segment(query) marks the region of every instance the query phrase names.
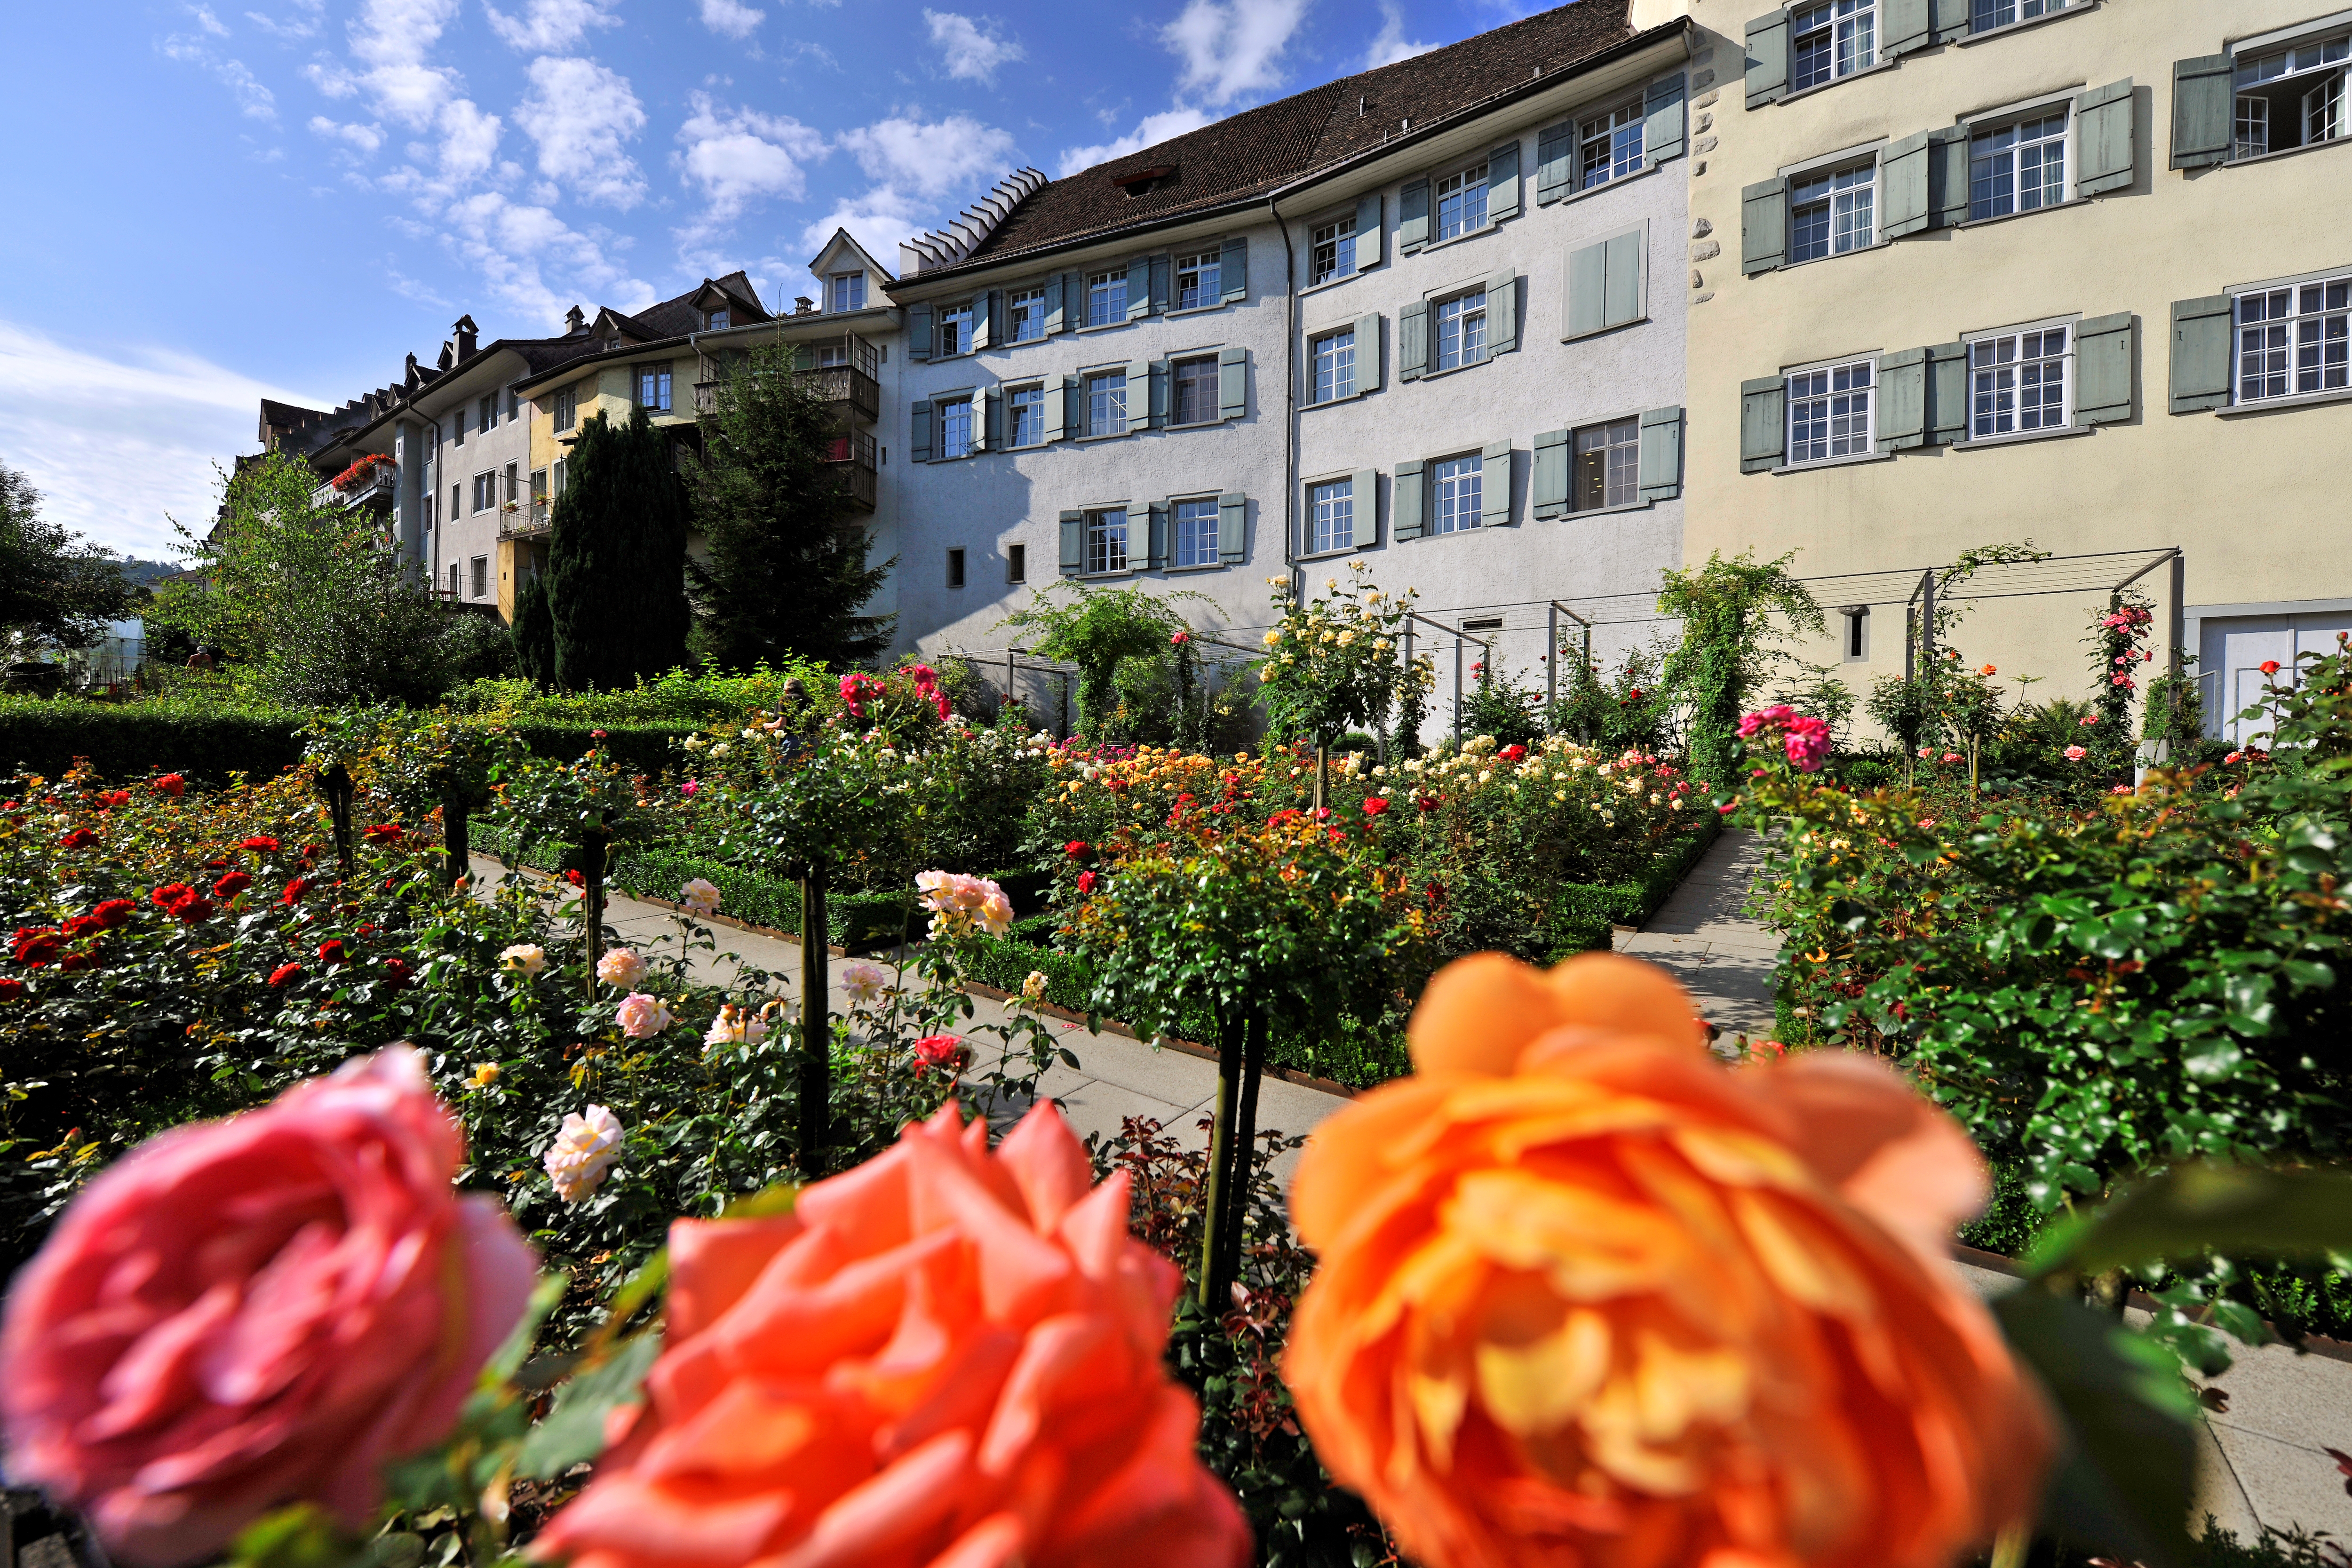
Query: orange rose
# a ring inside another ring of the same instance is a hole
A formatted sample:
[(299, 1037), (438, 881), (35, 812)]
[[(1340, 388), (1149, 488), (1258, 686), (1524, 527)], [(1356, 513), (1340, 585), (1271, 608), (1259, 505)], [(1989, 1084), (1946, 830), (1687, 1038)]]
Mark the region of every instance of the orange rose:
[(1091, 1186), (1087, 1158), (1051, 1104), (1041, 1104), (991, 1153), (984, 1120), (963, 1126), (952, 1103), (877, 1158), (804, 1190), (788, 1217), (673, 1223), (667, 1346), (647, 1380), (647, 1403), (585, 1490), (540, 1537), (533, 1552), (587, 1568), (935, 1564), (944, 1568), (1118, 1563), (1123, 1568), (1231, 1568), (1247, 1558), (1251, 1538), (1236, 1503), (1196, 1458), (1198, 1408), (1160, 1362), (1179, 1277), (1170, 1263), (1130, 1237), (1125, 1173)]
[(1284, 1371), (1318, 1453), (1429, 1568), (1550, 1563), (1592, 1568), (1802, 1564), (1939, 1568), (2031, 1509), (2052, 1436), (2046, 1415), (1987, 1314), (1942, 1257), (1953, 1226), (1982, 1205), (1989, 1184), (1979, 1158), (1957, 1124), (1874, 1061), (1828, 1051), (1732, 1071), (1707, 1056), (1688, 997), (1662, 972), (1629, 958), (1589, 953), (1542, 973), (1496, 953), (1454, 963), (1428, 985), (1408, 1031), (1417, 1075), (1367, 1094), (1324, 1123), (1304, 1150), (1290, 1200), (1299, 1233), (1322, 1263), (1298, 1306)]

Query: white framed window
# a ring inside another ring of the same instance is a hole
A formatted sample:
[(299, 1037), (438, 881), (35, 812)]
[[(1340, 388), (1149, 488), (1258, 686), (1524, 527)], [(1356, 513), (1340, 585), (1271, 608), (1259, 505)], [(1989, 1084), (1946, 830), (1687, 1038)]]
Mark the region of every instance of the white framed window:
[(1317, 336), (1311, 342), (1312, 386), (1310, 402), (1321, 404), (1354, 396), (1356, 387), (1355, 362), (1356, 336), (1353, 326)]
[(1869, 247), (1875, 240), (1875, 192), (1877, 166), (1874, 159), (1867, 163), (1792, 179), (1790, 184), (1790, 256), (1794, 263)]
[(1045, 293), (1042, 288), (1013, 291), (1008, 299), (1008, 331), (1011, 342), (1041, 341), (1045, 334)]
[(1970, 130), (1970, 219), (2035, 210), (2064, 202), (2068, 192), (2066, 144), (2070, 115), (2063, 106), (2042, 116), (1986, 130)]
[(816, 348), (816, 364), (818, 368), (836, 368), (848, 366), (849, 362), (849, 352), (846, 346), (842, 344), (825, 344)]
[(493, 472), (486, 472), (474, 476), (471, 500), (471, 511), (477, 513), (493, 509), (495, 502), (497, 475)]
[(971, 300), (941, 309), (938, 317), (938, 354), (943, 357), (968, 353), (973, 351), (974, 306)]
[(1479, 526), (1482, 510), (1482, 455), (1473, 453), (1431, 463), (1429, 469), (1433, 517), (1433, 532), (1441, 534), (1474, 530)]
[(1122, 369), (1093, 373), (1084, 379), (1084, 389), (1087, 403), (1087, 434), (1091, 437), (1126, 434), (1128, 386), (1126, 372)]
[(1798, 90), (1870, 68), (1876, 61), (1875, 26), (1877, 0), (1827, 0), (1821, 4), (1796, 9), (1790, 16), (1790, 91)]
[(505, 417), (508, 422), (515, 422), (520, 416), (520, 404), (517, 391), (512, 387), (509, 387), (504, 394), (505, 401)]
[(1486, 297), (1482, 287), (1438, 303), (1436, 310), (1434, 369), (1441, 372), (1480, 362), (1486, 354)]
[(1970, 17), (1970, 31), (1979, 33), (2062, 11), (2069, 4), (2069, 0), (1973, 0)]
[(496, 426), (498, 401), (496, 393), (480, 397), (478, 407), (478, 428), (485, 434)]
[(2242, 404), (2274, 398), (2343, 390), (2352, 385), (2352, 274), (2341, 277), (2242, 293), (2234, 301), (2238, 349), (2236, 401)]
[(1173, 504), (1173, 563), (1180, 568), (1217, 565), (1221, 559), (1219, 544), (1220, 514), (1219, 500), (1214, 497), (1177, 500)]
[(670, 364), (637, 366), (635, 374), (637, 405), (651, 411), (668, 411), (672, 406), (672, 380)]
[(1785, 379), (1788, 427), (1787, 461), (1790, 466), (1871, 453), (1874, 440), (1873, 401), (1874, 359), (1864, 360), (1792, 374)]
[(500, 500), (506, 502), (514, 502), (520, 499), (519, 488), (520, 484), (519, 464), (508, 463), (503, 471)]
[(1009, 412), (1009, 445), (1017, 447), (1042, 445), (1045, 439), (1045, 389), (1041, 384), (1012, 388), (1007, 395)]
[(1220, 289), (1221, 249), (1213, 249), (1195, 254), (1177, 257), (1174, 261), (1174, 288), (1172, 309), (1180, 310), (1197, 309), (1220, 303), (1222, 297)]
[(1310, 552), (1318, 553), (1351, 548), (1353, 542), (1353, 507), (1352, 477), (1314, 484), (1309, 489), (1310, 516)]
[(453, 600), (460, 597), (460, 566), (453, 562), (448, 568), (448, 596)]
[(1969, 437), (1973, 440), (2029, 432), (2064, 428), (2071, 423), (2074, 331), (2068, 323), (1975, 336), (1967, 340), (1970, 395)]
[(729, 329), (731, 325), (731, 313), (727, 308), (719, 308), (707, 313), (705, 325), (707, 330), (714, 331)]
[(1842, 636), (1842, 660), (1847, 663), (1865, 663), (1869, 661), (1869, 642), (1868, 638), (1869, 609), (1867, 605), (1843, 606), (1838, 613), (1844, 624)]
[(851, 311), (864, 309), (866, 302), (866, 275), (863, 270), (834, 274), (827, 279), (827, 310), (835, 311)]
[(1629, 417), (1576, 429), (1572, 437), (1570, 510), (1583, 511), (1634, 503), (1639, 498), (1639, 461), (1638, 418)]
[(1439, 180), (1436, 186), (1436, 238), (1442, 241), (1480, 229), (1486, 223), (1486, 167), (1483, 163)]
[(568, 489), (568, 459), (558, 459), (551, 465), (551, 496), (560, 497)]
[(1218, 361), (1214, 353), (1175, 360), (1171, 368), (1170, 424), (1176, 426), (1213, 423), (1221, 417), (1218, 380)]
[(955, 458), (970, 456), (973, 449), (974, 429), (974, 398), (968, 395), (941, 402), (939, 405), (940, 416), (940, 454), (943, 458)]
[(1355, 215), (1349, 214), (1312, 229), (1310, 237), (1310, 286), (1349, 275), (1355, 271)]
[(453, 418), (450, 443), (454, 446), (462, 446), (467, 433), (467, 416), (462, 406)]
[(1642, 99), (1637, 97), (1622, 105), (1580, 122), (1579, 188), (1591, 188), (1640, 171), (1643, 163), (1646, 116)]
[(1125, 321), (1128, 310), (1128, 273), (1124, 268), (1089, 273), (1087, 278), (1086, 324), (1090, 327), (1102, 326)]
[(1128, 536), (1128, 513), (1124, 508), (1092, 510), (1086, 513), (1087, 572), (1093, 574), (1120, 573), (1129, 570), (1129, 542)]
[(478, 600), (488, 597), (489, 592), (488, 571), (488, 557), (477, 555), (470, 559), (468, 575), (469, 597)]
[(2233, 157), (2252, 157), (2337, 139), (2347, 133), (2344, 88), (2347, 59), (2352, 59), (2352, 31), (2238, 60), (2235, 68)]
[(575, 426), (577, 415), (578, 390), (575, 385), (561, 388), (555, 393), (553, 403), (553, 427), (558, 432), (569, 431)]

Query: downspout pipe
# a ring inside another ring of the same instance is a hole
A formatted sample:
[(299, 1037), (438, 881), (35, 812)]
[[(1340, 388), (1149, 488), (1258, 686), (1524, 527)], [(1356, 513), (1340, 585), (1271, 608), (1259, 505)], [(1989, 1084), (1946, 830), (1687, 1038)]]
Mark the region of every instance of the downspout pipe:
[(1304, 599), (1303, 572), (1298, 564), (1293, 511), (1297, 500), (1297, 409), (1295, 366), (1297, 285), (1294, 245), (1286, 221), (1279, 211), (1277, 196), (1268, 197), (1268, 211), (1284, 238), (1286, 256), (1285, 331), (1282, 362), (1283, 379), (1285, 455), (1282, 519), (1286, 573), (1291, 581), (1295, 603)]

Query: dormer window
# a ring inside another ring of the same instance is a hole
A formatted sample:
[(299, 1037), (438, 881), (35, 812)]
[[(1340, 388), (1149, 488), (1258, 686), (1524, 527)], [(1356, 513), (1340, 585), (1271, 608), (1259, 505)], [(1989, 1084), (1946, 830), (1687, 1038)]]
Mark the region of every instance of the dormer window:
[(827, 280), (827, 310), (838, 312), (856, 311), (866, 307), (866, 276), (863, 270), (833, 274)]
[(623, 345), (622, 341), (617, 335), (606, 339), (604, 345), (606, 352), (618, 352)]
[(721, 308), (708, 311), (706, 319), (706, 330), (716, 331), (729, 328), (731, 324), (730, 312), (727, 309)]

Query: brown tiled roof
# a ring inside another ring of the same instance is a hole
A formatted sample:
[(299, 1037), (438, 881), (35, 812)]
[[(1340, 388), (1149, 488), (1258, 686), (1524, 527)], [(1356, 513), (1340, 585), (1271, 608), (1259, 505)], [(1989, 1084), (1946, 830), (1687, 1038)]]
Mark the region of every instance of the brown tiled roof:
[[(1041, 186), (1002, 221), (958, 268), (982, 264), (1096, 235), (1218, 211), (1264, 196), (1310, 174), (1393, 141), (1407, 119), (1416, 130), (1587, 61), (1633, 37), (1626, 17), (1630, 0), (1578, 0), (1405, 61), (1339, 79)], [(1117, 183), (1120, 176), (1172, 164), (1175, 172), (1132, 197)], [(1653, 31), (1664, 37), (1677, 23)]]

